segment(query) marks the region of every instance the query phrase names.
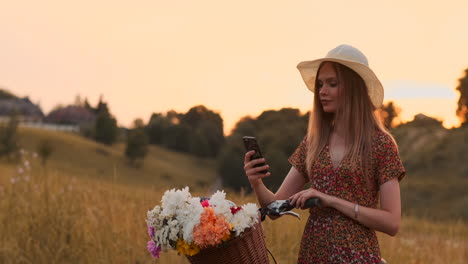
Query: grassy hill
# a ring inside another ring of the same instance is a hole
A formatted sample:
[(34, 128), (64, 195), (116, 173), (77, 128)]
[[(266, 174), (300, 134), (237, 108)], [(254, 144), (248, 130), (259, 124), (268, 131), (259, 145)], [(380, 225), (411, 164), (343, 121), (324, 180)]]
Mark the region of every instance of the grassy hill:
[[(71, 133), (49, 131), (27, 128), (19, 128), (20, 145), (29, 153), (36, 151), (40, 141), (49, 140), (54, 148), (47, 166), (48, 172), (55, 174), (104, 180), (133, 185), (143, 185), (161, 188), (168, 187), (172, 188), (186, 186), (195, 187), (205, 187), (211, 185), (216, 178), (215, 165), (215, 160), (196, 158), (192, 156), (167, 150), (156, 146), (150, 146), (148, 154), (141, 169), (128, 166), (123, 153), (125, 146), (121, 144), (107, 146)], [(0, 162), (0, 171), (5, 173), (14, 169), (15, 165)]]
[[(22, 147), (29, 152), (36, 151), (38, 144), (43, 140), (48, 140), (52, 143), (54, 151), (48, 164), (47, 169), (49, 174), (66, 175), (70, 177), (94, 179), (134, 186), (142, 186), (160, 189), (177, 188), (189, 185), (193, 189), (207, 189), (216, 182), (216, 161), (212, 159), (203, 159), (181, 153), (174, 152), (158, 146), (150, 146), (150, 150), (143, 167), (135, 168), (128, 166), (123, 154), (125, 145), (121, 144), (109, 147), (70, 133), (58, 132), (21, 128), (19, 131)], [(445, 129), (441, 126), (420, 126), (409, 123), (398, 127), (392, 131), (399, 145), (401, 156), (407, 170), (407, 175), (401, 183), (403, 210), (404, 214), (434, 219), (448, 219), (453, 218), (468, 219), (468, 168), (466, 160), (468, 156), (468, 128)], [(0, 162), (0, 175), (15, 175), (16, 165)]]
[(408, 213), (426, 217), (441, 219), (454, 218), (468, 219), (468, 169), (468, 127), (451, 129), (446, 129), (440, 126), (420, 126), (409, 123), (396, 128), (392, 132), (399, 146), (401, 156), (407, 171), (407, 177), (401, 182), (403, 205), (403, 210)]

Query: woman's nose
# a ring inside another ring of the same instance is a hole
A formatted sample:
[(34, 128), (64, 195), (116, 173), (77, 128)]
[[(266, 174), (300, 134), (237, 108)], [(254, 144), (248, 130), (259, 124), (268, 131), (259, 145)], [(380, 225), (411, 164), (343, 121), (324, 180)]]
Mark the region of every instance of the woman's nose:
[(319, 95), (324, 95), (328, 94), (328, 89), (326, 85), (324, 85), (320, 88), (319, 93)]

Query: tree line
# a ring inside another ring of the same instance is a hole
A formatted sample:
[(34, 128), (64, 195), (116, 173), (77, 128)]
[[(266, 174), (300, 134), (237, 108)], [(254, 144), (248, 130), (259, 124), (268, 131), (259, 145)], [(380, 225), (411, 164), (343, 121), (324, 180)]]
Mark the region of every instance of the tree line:
[[(182, 152), (205, 158), (215, 158), (218, 162), (218, 173), (225, 186), (237, 189), (249, 186), (243, 174), (243, 158), (245, 151), (242, 141), (242, 136), (249, 135), (257, 137), (270, 164), (276, 164), (271, 168), (272, 176), (265, 182), (268, 186), (274, 189), (278, 187), (289, 166), (287, 159), (293, 152), (306, 133), (309, 113), (301, 114), (298, 109), (288, 108), (265, 111), (257, 117), (244, 117), (238, 121), (231, 135), (224, 137), (223, 120), (220, 114), (202, 105), (198, 105), (191, 108), (185, 113), (179, 113), (172, 110), (165, 113), (153, 113), (146, 125), (142, 119), (135, 119), (133, 127), (129, 128), (118, 127), (116, 118), (111, 114), (107, 103), (101, 98), (95, 107), (91, 106), (87, 100), (78, 103), (96, 116), (93, 122), (82, 127), (81, 131), (82, 135), (104, 144), (111, 145), (117, 142), (122, 142), (126, 144), (125, 153), (130, 165), (137, 166), (143, 165), (143, 161), (148, 152), (148, 145), (158, 145), (175, 151)], [(464, 77), (459, 79), (459, 85), (455, 88), (461, 94), (457, 105), (456, 114), (464, 127), (468, 122), (468, 68)], [(389, 130), (400, 124), (399, 117), (401, 110), (394, 102), (390, 101), (385, 104), (377, 111), (383, 123)], [(9, 127), (4, 125), (0, 127), (0, 157), (16, 147), (8, 139), (14, 139), (13, 124)], [(432, 125), (441, 125), (441, 121), (431, 118), (415, 118), (414, 122)], [(13, 97), (11, 93), (0, 89), (0, 97)]]

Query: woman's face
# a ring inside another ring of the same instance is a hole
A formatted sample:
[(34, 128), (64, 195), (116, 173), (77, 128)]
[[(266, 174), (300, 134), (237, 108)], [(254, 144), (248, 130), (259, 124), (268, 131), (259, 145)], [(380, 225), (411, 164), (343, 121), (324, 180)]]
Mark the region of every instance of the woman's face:
[(323, 111), (329, 113), (336, 113), (338, 105), (338, 97), (339, 85), (337, 75), (333, 66), (331, 62), (324, 62), (321, 68), (317, 78), (316, 89), (318, 89), (318, 93), (320, 101), (320, 103), (323, 107)]

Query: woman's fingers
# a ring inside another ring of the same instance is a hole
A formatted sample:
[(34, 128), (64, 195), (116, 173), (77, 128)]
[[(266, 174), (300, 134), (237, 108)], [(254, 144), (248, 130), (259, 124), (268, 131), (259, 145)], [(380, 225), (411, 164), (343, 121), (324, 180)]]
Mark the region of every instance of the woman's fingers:
[(290, 199), (290, 203), (296, 208), (300, 208), (303, 209), (305, 205), (306, 200), (313, 196), (313, 192), (309, 189), (310, 190), (304, 190), (297, 193), (293, 195), (288, 199)]
[(261, 172), (269, 169), (269, 165), (266, 164), (262, 166), (256, 167), (255, 166), (255, 165), (267, 162), (264, 158), (256, 159), (251, 160), (252, 155), (256, 152), (254, 151), (250, 151), (245, 154), (244, 159), (244, 170), (246, 174), (249, 179), (249, 181), (259, 179), (270, 176), (271, 174), (270, 172), (264, 173), (259, 173)]
[(265, 166), (258, 167), (254, 167), (247, 169), (246, 170), (246, 175), (249, 176), (269, 176), (270, 174), (270, 172), (265, 173), (260, 173), (260, 172), (268, 169), (269, 167), (269, 165), (263, 165)]
[(290, 197), (290, 203), (294, 206), (296, 207), (297, 205), (297, 201), (298, 199), (301, 195), (301, 193), (298, 193), (294, 194), (294, 195)]
[(245, 166), (251, 159), (251, 156), (255, 154), (255, 151), (253, 150), (246, 152), (244, 156), (244, 162)]
[(244, 168), (248, 168), (253, 167), (258, 164), (264, 163), (266, 162), (265, 158), (261, 158), (259, 159), (255, 159), (244, 163)]

